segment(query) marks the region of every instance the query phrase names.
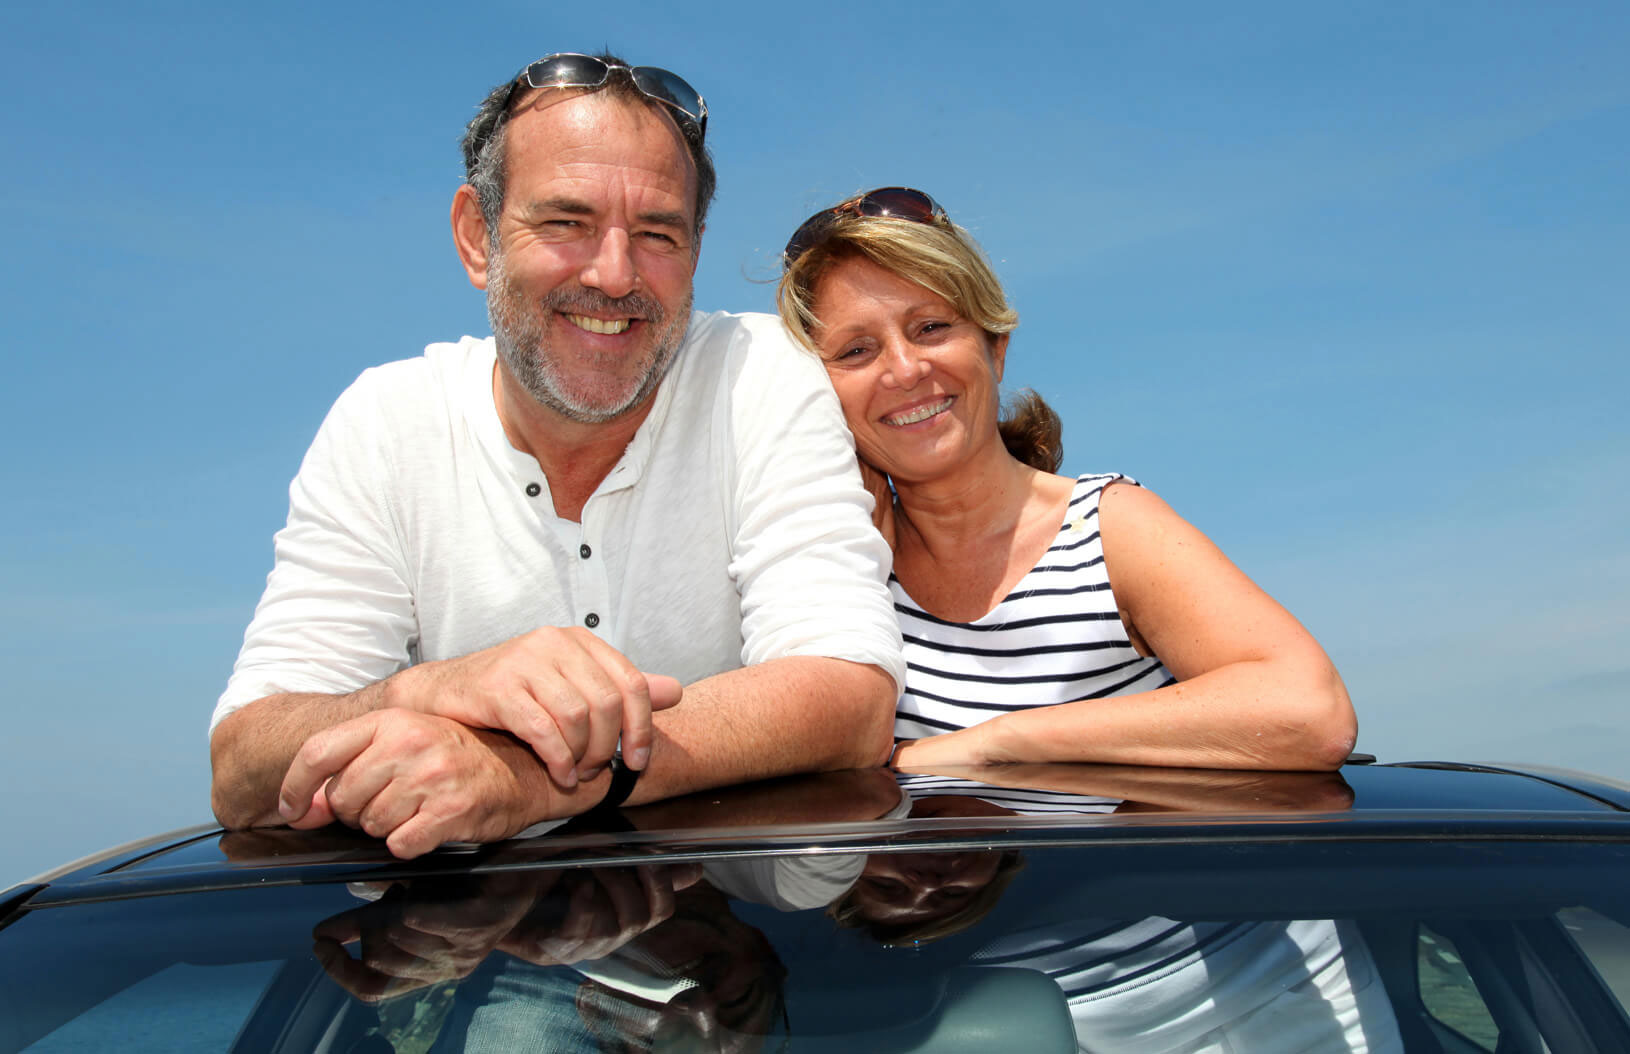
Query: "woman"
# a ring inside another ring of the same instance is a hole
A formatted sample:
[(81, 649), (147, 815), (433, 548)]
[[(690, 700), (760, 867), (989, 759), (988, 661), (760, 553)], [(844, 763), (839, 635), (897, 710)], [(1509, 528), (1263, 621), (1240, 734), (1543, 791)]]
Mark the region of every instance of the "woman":
[(1118, 474), (1063, 478), (1058, 418), (1031, 392), (1003, 417), (998, 389), (1016, 316), (975, 241), (924, 193), (899, 187), (876, 190), (815, 214), (789, 240), (777, 295), (781, 316), (794, 335), (822, 358), (839, 396), (896, 562), (891, 583), (906, 639), (910, 674), (897, 717), (895, 764), (902, 768), (1018, 761), (1083, 761), (1241, 769), (1334, 769), (1352, 749), (1357, 725), (1343, 684), (1323, 650), (1299, 623), (1159, 498)]

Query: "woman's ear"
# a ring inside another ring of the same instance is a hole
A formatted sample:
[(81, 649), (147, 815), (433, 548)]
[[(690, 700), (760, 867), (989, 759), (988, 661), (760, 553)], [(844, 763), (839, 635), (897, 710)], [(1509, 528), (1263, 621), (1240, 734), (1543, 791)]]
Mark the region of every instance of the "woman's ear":
[(988, 342), (995, 377), (998, 382), (1002, 381), (1005, 364), (1005, 353), (1008, 345), (1010, 334), (1003, 333), (990, 338)]

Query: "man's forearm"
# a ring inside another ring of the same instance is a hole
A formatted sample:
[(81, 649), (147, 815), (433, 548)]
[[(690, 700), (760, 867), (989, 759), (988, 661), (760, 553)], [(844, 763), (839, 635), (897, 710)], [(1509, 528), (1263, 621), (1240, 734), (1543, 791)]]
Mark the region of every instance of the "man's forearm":
[(218, 821), (230, 830), (279, 823), (278, 792), (293, 759), (310, 735), (383, 706), (383, 681), (345, 695), (287, 693), (268, 696), (246, 705), (225, 717), (211, 734), (212, 807)]
[(893, 679), (876, 666), (823, 657), (792, 656), (720, 674), (686, 686), (681, 704), (654, 716), (657, 738), (649, 769), (642, 776), (630, 800), (639, 803), (709, 788), (799, 772), (829, 771), (878, 765), (888, 758), (897, 692)]
[[(841, 770), (881, 764), (889, 750), (896, 692), (892, 678), (875, 666), (819, 657), (790, 657), (709, 677), (686, 687), (682, 704), (654, 716), (658, 735), (649, 769), (642, 776), (631, 800), (636, 802), (656, 800), (707, 788), (798, 772)], [(387, 680), (347, 695), (283, 694), (259, 699), (226, 717), (212, 734), (212, 806), (221, 825), (235, 829), (283, 822), (278, 810), (278, 794), (295, 756), (313, 735), (389, 705)], [(554, 816), (580, 812), (604, 796), (603, 777), (567, 796), (558, 785), (546, 784), (559, 799), (543, 811)], [(547, 782), (543, 762), (528, 752), (521, 763)]]

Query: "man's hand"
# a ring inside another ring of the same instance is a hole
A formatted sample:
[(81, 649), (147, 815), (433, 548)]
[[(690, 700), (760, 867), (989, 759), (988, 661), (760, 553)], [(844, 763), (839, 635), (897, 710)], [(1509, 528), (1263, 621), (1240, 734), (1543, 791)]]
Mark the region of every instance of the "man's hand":
[[(393, 885), (381, 899), (326, 919), (315, 928), (313, 953), (329, 976), (354, 996), (366, 1002), (375, 1002), (443, 981), (461, 979), (477, 968), (532, 906), (536, 895), (531, 875), (498, 875), (453, 882)], [(356, 959), (348, 955), (344, 945), (358, 943)]]
[(545, 764), (554, 782), (567, 789), (598, 775), (616, 751), (620, 736), (625, 762), (634, 770), (646, 767), (653, 739), (651, 713), (678, 704), (683, 689), (675, 678), (640, 672), (625, 656), (583, 628), (544, 627), (466, 657), (412, 666), (384, 683), (384, 704), (448, 718), (472, 727), (508, 731), (528, 744)]
[(700, 864), (681, 863), (581, 869), (554, 873), (568, 876), (499, 943), (500, 950), (537, 965), (572, 964), (606, 957), (674, 915), (677, 892), (690, 887), (703, 878)]
[(492, 841), (508, 837), (540, 820), (583, 810), (599, 799), (594, 787), (568, 792), (550, 786), (523, 746), (501, 733), (475, 730), (450, 719), (390, 708), (366, 714), (310, 736), (297, 754), (279, 791), (279, 813), (292, 827), (319, 827), (336, 820), (385, 840), (393, 855), (414, 858), (447, 841)]

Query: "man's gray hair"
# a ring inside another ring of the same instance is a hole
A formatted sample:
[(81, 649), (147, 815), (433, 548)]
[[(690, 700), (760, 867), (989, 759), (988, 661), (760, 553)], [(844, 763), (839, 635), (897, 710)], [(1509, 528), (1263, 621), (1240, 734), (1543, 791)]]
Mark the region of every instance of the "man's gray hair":
[[(513, 102), (537, 89), (514, 87), (518, 75), (491, 90), (466, 128), (462, 143), (467, 182), (475, 191), (490, 237), (495, 237), (506, 188), (506, 134)], [(700, 126), (693, 122), (677, 121), (678, 126), (696, 170), (695, 233), (700, 234), (716, 188), (716, 172)], [(607, 51), (593, 56), (614, 67), (605, 85), (597, 89), (624, 101), (667, 109), (637, 89), (624, 60)]]

